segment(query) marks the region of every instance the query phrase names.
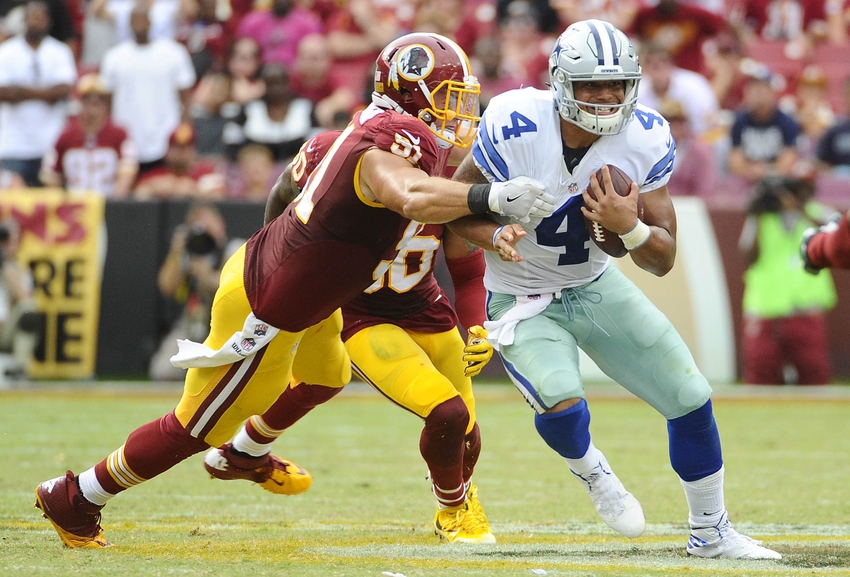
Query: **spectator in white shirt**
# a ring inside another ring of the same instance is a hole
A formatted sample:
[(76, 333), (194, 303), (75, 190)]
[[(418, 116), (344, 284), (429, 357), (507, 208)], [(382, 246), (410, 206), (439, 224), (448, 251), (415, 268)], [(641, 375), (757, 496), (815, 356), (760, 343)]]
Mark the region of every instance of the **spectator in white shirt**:
[(135, 7), (147, 9), (151, 22), (149, 37), (152, 41), (161, 38), (176, 39), (176, 30), (178, 25), (185, 20), (194, 17), (198, 10), (198, 2), (194, 0), (92, 0), (88, 8), (88, 14), (111, 23), (113, 27), (115, 43), (120, 43), (133, 38), (134, 34), (130, 22), (131, 14)]
[(664, 99), (680, 102), (684, 106), (693, 134), (698, 137), (703, 137), (715, 124), (719, 105), (708, 80), (701, 74), (675, 66), (671, 54), (664, 48), (656, 44), (646, 43), (642, 49), (640, 57), (643, 73), (640, 85), (638, 102), (658, 111)]
[(43, 1), (35, 0), (27, 5), (25, 16), (25, 33), (0, 44), (0, 168), (19, 174), (27, 185), (33, 187), (40, 186), (39, 173), (43, 156), (48, 152), (65, 124), (66, 116), (66, 101), (70, 94), (77, 75), (73, 54), (69, 46), (47, 35), (51, 25), (49, 8)]
[(113, 95), (113, 118), (116, 123), (125, 127), (137, 146), (140, 176), (146, 171), (161, 165), (167, 151), (169, 138), (182, 119), (187, 120), (191, 91), (196, 79), (190, 56), (185, 47), (170, 39), (149, 40), (150, 20), (148, 13), (145, 9), (137, 7), (132, 11), (130, 23), (135, 37), (109, 50), (105, 56), (101, 68), (101, 74), (107, 86)]

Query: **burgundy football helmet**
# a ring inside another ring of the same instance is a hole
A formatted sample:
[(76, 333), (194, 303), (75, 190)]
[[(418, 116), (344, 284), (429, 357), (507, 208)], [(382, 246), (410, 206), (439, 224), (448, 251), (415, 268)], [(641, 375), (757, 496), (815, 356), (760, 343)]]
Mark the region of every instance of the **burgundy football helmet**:
[(414, 116), (425, 122), (438, 138), (446, 143), (463, 148), (470, 146), (475, 137), (480, 119), (479, 106), (480, 87), (477, 78), (472, 75), (468, 57), (456, 43), (440, 35), (429, 33), (413, 33), (400, 37), (386, 46), (377, 59), (373, 99), (378, 105), (390, 107), (398, 112)]

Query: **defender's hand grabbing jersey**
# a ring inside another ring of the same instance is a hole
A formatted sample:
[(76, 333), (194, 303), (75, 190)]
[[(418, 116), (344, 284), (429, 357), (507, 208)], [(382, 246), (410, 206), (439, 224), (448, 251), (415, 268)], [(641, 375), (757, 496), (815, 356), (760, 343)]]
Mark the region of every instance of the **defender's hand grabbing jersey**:
[(298, 332), (327, 318), (333, 311), (365, 290), (374, 282), (373, 271), (381, 261), (393, 261), (407, 238), (405, 233), (411, 221), (401, 215), (367, 199), (358, 188), (359, 167), (363, 154), (370, 149), (378, 148), (405, 158), (430, 175), (437, 164), (438, 147), (434, 136), (421, 120), (371, 106), (357, 114), (349, 127), (339, 136), (315, 171), (311, 173), (302, 192), (284, 213), (249, 239), (246, 249), (244, 282), (251, 308), (257, 318), (288, 332)]
[[(600, 137), (590, 148), (571, 173), (564, 162), (559, 116), (549, 91), (527, 88), (507, 92), (493, 98), (485, 111), (473, 149), (473, 158), (477, 167), (490, 182), (503, 181), (522, 175), (539, 180), (556, 198), (556, 211), (545, 219), (533, 218), (526, 228), (529, 234), (518, 242), (517, 251), (524, 256), (521, 263), (503, 262), (494, 251), (485, 251), (486, 264), (485, 287), (493, 292), (517, 295), (552, 292), (581, 285), (598, 277), (610, 264), (610, 257), (591, 241), (583, 221), (581, 191), (589, 186), (589, 178), (605, 164), (612, 164), (624, 170), (640, 187), (641, 194), (660, 188), (669, 181), (675, 156), (675, 146), (666, 120), (654, 110), (638, 104), (634, 118), (622, 133)], [(495, 215), (497, 221), (507, 225), (509, 219)]]

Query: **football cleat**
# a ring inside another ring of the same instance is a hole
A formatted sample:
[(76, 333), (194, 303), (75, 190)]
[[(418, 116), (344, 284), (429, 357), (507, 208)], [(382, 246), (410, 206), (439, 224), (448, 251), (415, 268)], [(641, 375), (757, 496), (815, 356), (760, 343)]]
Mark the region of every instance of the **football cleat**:
[(312, 476), (306, 470), (295, 463), (270, 454), (260, 457), (251, 457), (240, 455), (234, 452), (230, 442), (221, 447), (210, 449), (204, 457), (204, 467), (213, 478), (224, 480), (244, 479), (260, 484), (264, 489), (275, 494), (294, 495), (302, 493), (309, 489), (312, 483)]
[(611, 469), (607, 461), (603, 457), (599, 464), (588, 473), (581, 475), (573, 471), (573, 475), (581, 482), (587, 491), (599, 515), (606, 524), (623, 536), (630, 538), (637, 538), (645, 531), (645, 518), (640, 504), (634, 496), (626, 490), (621, 482)]
[(725, 511), (718, 525), (707, 527), (692, 527), (687, 547), (687, 555), (705, 558), (743, 559), (759, 560), (768, 559), (778, 560), (782, 559), (782, 554), (762, 546), (761, 542), (739, 533), (733, 529)]
[(434, 520), (435, 533), (441, 538), (453, 543), (486, 544), (495, 544), (496, 540), (490, 529), (489, 524), (477, 496), (477, 487), (473, 485), (469, 488), (466, 501), (461, 505), (443, 509), (437, 509)]
[(76, 476), (69, 469), (64, 476), (43, 482), (36, 489), (36, 498), (35, 507), (42, 511), (42, 517), (50, 521), (66, 547), (73, 548), (98, 548), (111, 546), (104, 536), (100, 523), (102, 506), (97, 506), (85, 500), (81, 494)]

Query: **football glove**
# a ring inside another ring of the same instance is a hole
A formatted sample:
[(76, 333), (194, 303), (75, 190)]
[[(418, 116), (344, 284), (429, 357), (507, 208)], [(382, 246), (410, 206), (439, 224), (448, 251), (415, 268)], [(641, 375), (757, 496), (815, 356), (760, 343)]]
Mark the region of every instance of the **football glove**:
[(555, 198), (544, 191), (544, 185), (538, 181), (527, 177), (518, 177), (507, 181), (492, 183), (488, 199), (488, 203), (491, 211), (514, 219), (524, 223), (529, 222), (532, 217), (545, 218), (551, 215), (555, 208)]
[(477, 376), (491, 358), (493, 354), (493, 348), (491, 344), (486, 341), (487, 332), (483, 327), (476, 325), (468, 329), (468, 342), (464, 349), (463, 360), (467, 362), (464, 372), (465, 376), (470, 377)]

